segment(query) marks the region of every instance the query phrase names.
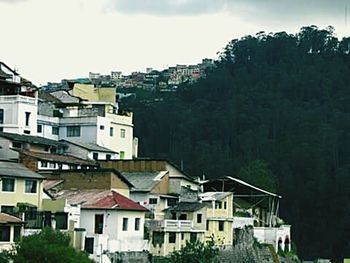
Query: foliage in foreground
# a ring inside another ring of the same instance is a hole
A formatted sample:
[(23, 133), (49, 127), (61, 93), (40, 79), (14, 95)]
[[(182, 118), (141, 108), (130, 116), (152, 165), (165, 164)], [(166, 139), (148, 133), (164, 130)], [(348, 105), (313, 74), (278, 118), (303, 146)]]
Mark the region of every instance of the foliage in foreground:
[(215, 244), (213, 240), (208, 241), (204, 243), (197, 240), (193, 242), (187, 241), (185, 247), (178, 251), (174, 251), (169, 258), (164, 261), (164, 263), (176, 263), (180, 262), (185, 263), (219, 263), (218, 256), (219, 251)]
[(39, 233), (25, 237), (13, 247), (11, 251), (2, 254), (2, 259), (1, 263), (10, 262), (11, 259), (13, 263), (63, 263), (61, 262), (70, 263), (89, 263), (93, 262), (85, 254), (78, 252), (73, 248), (69, 246), (70, 238), (68, 235), (54, 230), (50, 228), (46, 228)]

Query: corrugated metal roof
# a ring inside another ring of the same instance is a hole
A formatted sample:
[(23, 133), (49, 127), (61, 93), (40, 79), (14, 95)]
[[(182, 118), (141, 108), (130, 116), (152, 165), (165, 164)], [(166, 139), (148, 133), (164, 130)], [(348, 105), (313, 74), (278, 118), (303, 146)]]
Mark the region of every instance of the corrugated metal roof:
[(4, 213), (0, 213), (0, 224), (6, 224), (11, 223), (16, 224), (20, 224), (24, 223), (21, 219), (11, 215)]
[(157, 171), (155, 172), (122, 172), (122, 175), (135, 186), (132, 190), (133, 191), (138, 191), (147, 192), (151, 191), (156, 184), (158, 184), (161, 179), (167, 172), (168, 171)]
[(65, 144), (62, 143), (57, 141), (41, 137), (37, 136), (26, 135), (14, 134), (10, 133), (0, 132), (0, 137), (3, 137), (12, 141), (29, 143), (32, 144), (39, 144), (43, 145), (54, 146), (59, 147), (57, 146), (65, 147)]
[(66, 139), (64, 140), (62, 140), (62, 142), (66, 142), (66, 144), (73, 144), (75, 145), (91, 151), (105, 152), (110, 153), (118, 153), (114, 151), (105, 147), (97, 145), (98, 144), (84, 142), (76, 140), (72, 140)]
[(148, 211), (146, 208), (126, 197), (120, 194), (115, 191), (107, 190), (93, 189), (88, 190), (65, 190), (61, 191), (55, 195), (55, 198), (60, 199), (67, 199), (68, 204), (75, 205), (81, 205), (81, 209), (110, 209), (125, 210), (144, 211)]
[(27, 168), (23, 165), (22, 164), (8, 161), (0, 161), (0, 176), (10, 177), (29, 178), (33, 178), (42, 179), (46, 177), (34, 172)]
[(220, 200), (221, 200), (227, 197), (228, 196), (232, 195), (232, 192), (204, 192), (206, 193), (202, 193), (198, 196), (200, 196), (201, 200), (205, 201)]

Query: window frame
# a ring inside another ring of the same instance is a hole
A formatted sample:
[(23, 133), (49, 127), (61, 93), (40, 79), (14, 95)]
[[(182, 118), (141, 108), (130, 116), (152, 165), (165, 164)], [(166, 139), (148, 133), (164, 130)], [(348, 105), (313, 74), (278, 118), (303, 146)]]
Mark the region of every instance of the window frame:
[[(1, 179), (1, 190), (2, 192), (11, 193), (15, 193), (16, 191), (16, 182), (15, 178), (3, 177)], [(11, 191), (5, 190), (4, 189), (4, 180), (11, 180), (13, 183), (12, 189)]]
[(141, 218), (135, 218), (134, 230), (136, 231), (140, 231), (140, 228)]
[(81, 127), (80, 125), (78, 126), (67, 126), (66, 129), (66, 136), (69, 137), (81, 137)]
[[(24, 192), (26, 194), (37, 194), (38, 192), (38, 181), (34, 179), (25, 179), (25, 183)], [(34, 183), (34, 185), (29, 185), (27, 184), (31, 182), (32, 183)], [(26, 191), (29, 189), (26, 187), (30, 187), (31, 190), (30, 191)], [(35, 187), (35, 192), (32, 192), (32, 191)]]
[(128, 218), (124, 217), (123, 216), (122, 223), (122, 231), (128, 231)]

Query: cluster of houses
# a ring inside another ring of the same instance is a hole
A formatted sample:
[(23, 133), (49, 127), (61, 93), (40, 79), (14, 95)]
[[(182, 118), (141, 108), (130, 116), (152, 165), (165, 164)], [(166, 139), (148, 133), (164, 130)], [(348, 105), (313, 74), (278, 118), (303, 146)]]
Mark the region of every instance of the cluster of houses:
[(69, 89), (69, 83), (72, 82), (82, 84), (91, 84), (100, 87), (115, 87), (119, 89), (123, 89), (136, 88), (151, 91), (157, 90), (161, 92), (173, 92), (177, 90), (178, 85), (186, 82), (191, 83), (196, 82), (197, 80), (206, 76), (206, 71), (211, 68), (215, 67), (214, 61), (211, 59), (203, 59), (202, 62), (195, 65), (178, 65), (170, 67), (161, 71), (155, 70), (152, 68), (147, 68), (145, 72), (133, 72), (129, 75), (122, 75), (122, 71), (112, 71), (110, 74), (104, 75), (100, 73), (92, 72), (89, 73), (89, 78), (83, 78), (71, 80), (64, 80), (60, 83), (49, 83), (43, 88), (50, 91), (66, 89)]
[(237, 233), (246, 227), (252, 227), (259, 242), (270, 244), (276, 249), (289, 250), (291, 245), (290, 226), (285, 224), (278, 216), (280, 196), (254, 186), (232, 176), (228, 176), (213, 180), (194, 178), (169, 161), (138, 157), (138, 140), (133, 134), (132, 113), (119, 109), (115, 89), (99, 87), (89, 84), (76, 83), (66, 90), (42, 92), (5, 64), (0, 61), (0, 250), (8, 249), (23, 236), (36, 233), (46, 226), (68, 233), (71, 238), (71, 245), (78, 250), (86, 251), (95, 262), (114, 262), (122, 257), (166, 256), (175, 250), (180, 250), (188, 241), (213, 239), (220, 248), (227, 249), (235, 245)]

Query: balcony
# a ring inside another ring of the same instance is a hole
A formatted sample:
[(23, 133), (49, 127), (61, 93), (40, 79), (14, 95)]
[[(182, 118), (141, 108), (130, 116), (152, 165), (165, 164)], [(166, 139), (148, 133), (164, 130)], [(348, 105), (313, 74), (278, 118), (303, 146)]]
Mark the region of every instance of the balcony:
[(1, 95), (0, 98), (0, 103), (13, 103), (13, 102), (29, 104), (34, 105), (36, 104), (36, 98), (31, 97), (27, 96), (17, 95)]
[(194, 230), (193, 226), (193, 222), (189, 220), (149, 220), (147, 223), (148, 227), (153, 230), (173, 231), (189, 231)]

